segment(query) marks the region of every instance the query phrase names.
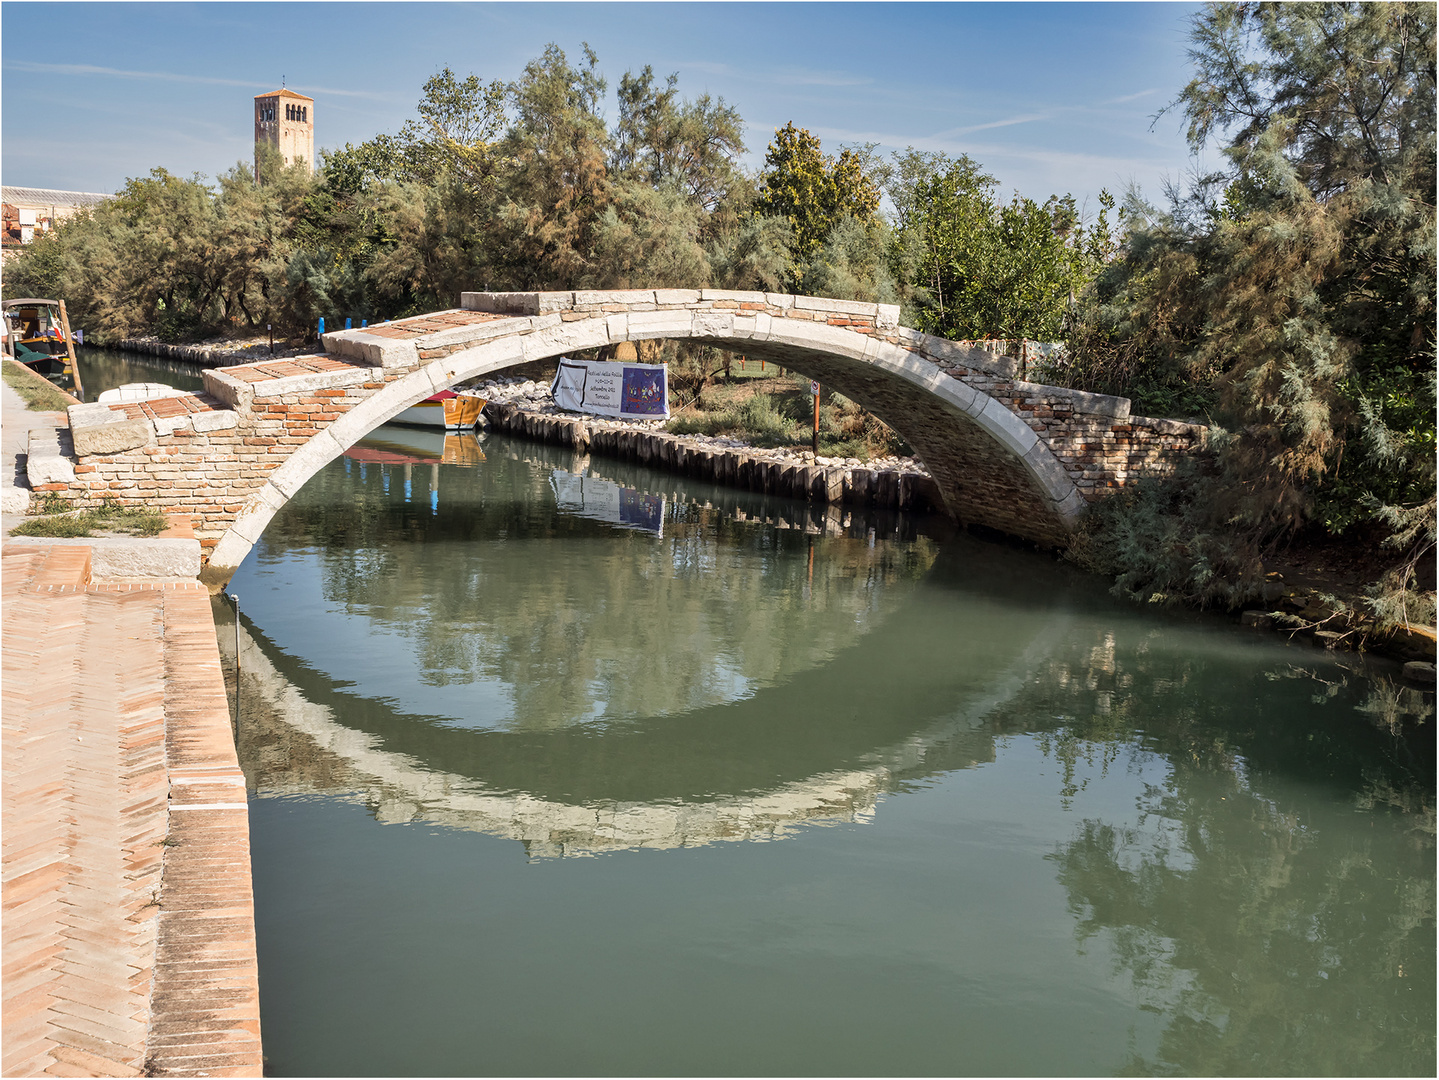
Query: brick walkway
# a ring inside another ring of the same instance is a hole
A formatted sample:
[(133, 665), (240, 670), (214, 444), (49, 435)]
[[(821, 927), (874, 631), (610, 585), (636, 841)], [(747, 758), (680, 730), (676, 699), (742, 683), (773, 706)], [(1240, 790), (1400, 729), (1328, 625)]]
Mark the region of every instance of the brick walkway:
[(90, 583), (88, 547), (77, 545), (43, 548), (7, 540), (3, 553), (3, 837), (0, 841), (0, 903), (3, 907), (3, 1072), (4, 1076), (260, 1075), (259, 1011), (245, 788), (235, 755), (208, 593), (194, 580), (142, 585)]

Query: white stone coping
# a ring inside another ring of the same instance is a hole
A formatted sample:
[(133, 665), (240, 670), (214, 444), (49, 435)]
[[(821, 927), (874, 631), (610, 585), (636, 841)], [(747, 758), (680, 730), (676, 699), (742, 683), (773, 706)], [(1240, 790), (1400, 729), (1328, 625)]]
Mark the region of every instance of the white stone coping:
[(656, 310), (681, 306), (692, 307), (723, 302), (762, 304), (784, 310), (800, 310), (853, 315), (875, 319), (880, 329), (891, 329), (898, 326), (900, 306), (753, 291), (706, 289), (619, 290), (559, 292), (466, 292), (461, 294), (461, 309), (519, 316), (549, 314), (567, 311), (599, 310), (609, 306), (623, 306), (632, 311)]
[(153, 444), (157, 436), (156, 426), (147, 418), (132, 418), (111, 408), (108, 404), (88, 403), (68, 407), (67, 414), (75, 453), (78, 457), (113, 454)]
[(250, 383), (227, 374), (225, 369), (207, 369), (204, 373), (206, 391), (221, 402), (240, 412), (248, 412), (254, 400), (273, 398), (296, 393), (362, 384), (375, 378), (376, 372), (372, 367), (354, 367), (342, 370), (311, 372)]
[(7, 539), (8, 543), (45, 547), (82, 546), (91, 549), (91, 579), (95, 581), (111, 581), (195, 578), (201, 571), (201, 547), (198, 539), (185, 537), (89, 537), (63, 538), (15, 536)]
[(1131, 399), (1035, 383), (1015, 380), (1014, 385), (1018, 392), (1029, 395), (1068, 400), (1076, 413), (1111, 418), (1119, 422), (1130, 420)]

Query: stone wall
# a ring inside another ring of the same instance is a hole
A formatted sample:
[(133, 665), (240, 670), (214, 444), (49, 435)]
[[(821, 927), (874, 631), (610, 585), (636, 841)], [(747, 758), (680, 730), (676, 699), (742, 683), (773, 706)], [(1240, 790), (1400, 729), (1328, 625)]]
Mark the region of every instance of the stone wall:
[(206, 556), (272, 474), (334, 421), (399, 375), (313, 356), (314, 373), (290, 372), (255, 386), (241, 408), (210, 393), (114, 404), (93, 403), (71, 407), (70, 416), (76, 458), (74, 482), (36, 484), (36, 491), (56, 493), (78, 506), (95, 506), (108, 499), (127, 503), (143, 503), (168, 513), (190, 516)]
[(484, 415), (495, 430), (643, 465), (757, 493), (825, 504), (845, 504), (911, 511), (943, 511), (943, 504), (935, 481), (921, 473), (808, 465), (735, 450), (714, 450), (693, 445), (680, 436), (615, 426), (598, 426), (579, 418), (539, 414), (508, 405), (487, 405)]

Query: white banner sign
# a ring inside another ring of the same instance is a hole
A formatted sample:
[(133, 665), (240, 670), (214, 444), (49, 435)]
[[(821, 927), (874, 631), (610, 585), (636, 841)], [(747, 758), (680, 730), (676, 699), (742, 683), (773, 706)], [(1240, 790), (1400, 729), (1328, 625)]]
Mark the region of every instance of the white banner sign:
[(667, 368), (663, 365), (594, 361), (580, 361), (561, 358), (551, 390), (552, 396), (561, 408), (612, 417), (656, 418), (669, 416), (667, 396)]

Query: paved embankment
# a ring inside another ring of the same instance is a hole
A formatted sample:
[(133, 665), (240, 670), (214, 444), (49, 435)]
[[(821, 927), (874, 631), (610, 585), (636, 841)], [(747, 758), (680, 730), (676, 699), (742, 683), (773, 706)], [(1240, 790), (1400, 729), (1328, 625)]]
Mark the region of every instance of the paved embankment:
[[(192, 575), (98, 581), (93, 570), (126, 541), (31, 542), (19, 537), (4, 541), (0, 588), (3, 592), (3, 790), (0, 794), (0, 903), (3, 907), (3, 1076), (260, 1075), (262, 1061), (246, 794), (234, 746), (208, 591)], [(23, 433), (47, 414), (26, 414), (7, 385), (4, 417), (8, 481)], [(173, 535), (151, 548), (173, 548), (188, 541)], [(132, 560), (112, 561), (133, 573), (145, 570)]]

